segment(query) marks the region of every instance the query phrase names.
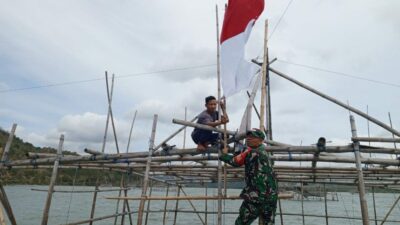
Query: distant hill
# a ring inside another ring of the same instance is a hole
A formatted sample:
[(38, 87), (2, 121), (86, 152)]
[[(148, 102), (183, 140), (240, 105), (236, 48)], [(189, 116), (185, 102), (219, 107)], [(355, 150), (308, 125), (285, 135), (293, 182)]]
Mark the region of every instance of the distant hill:
[[(98, 176), (102, 185), (119, 185), (121, 176), (121, 173), (111, 171), (107, 169), (101, 170), (79, 169), (60, 169), (57, 181), (57, 185), (71, 185), (75, 182), (75, 185), (95, 185), (96, 180)], [(0, 174), (2, 182), (5, 184), (32, 184), (39, 185), (43, 184), (45, 185), (49, 184), (52, 170), (50, 169), (43, 169), (34, 168), (30, 169), (15, 169), (5, 170)], [(46, 153), (57, 153), (56, 149), (49, 147), (36, 147), (32, 144), (24, 141), (18, 137), (14, 137), (9, 154), (9, 160), (16, 160), (27, 159), (27, 152)], [(9, 133), (0, 127), (0, 154), (1, 156), (9, 136)], [(130, 183), (136, 183), (139, 179), (135, 174), (130, 177)], [(63, 151), (63, 155), (79, 155), (78, 153), (70, 151)]]

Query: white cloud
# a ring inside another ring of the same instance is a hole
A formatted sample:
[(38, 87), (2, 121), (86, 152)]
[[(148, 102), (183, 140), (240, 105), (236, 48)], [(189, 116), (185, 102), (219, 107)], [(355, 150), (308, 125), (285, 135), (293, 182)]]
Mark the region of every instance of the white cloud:
[[(94, 2), (88, 1), (49, 1), (33, 2), (17, 0), (3, 4), (0, 10), (0, 25), (3, 31), (0, 35), (0, 64), (7, 70), (0, 72), (0, 91), (5, 84), (10, 88), (15, 88), (102, 77), (105, 70), (123, 75), (216, 63), (215, 16), (215, 1), (185, 1), (181, 0), (159, 1), (155, 5), (145, 1)], [(400, 77), (396, 75), (400, 69), (399, 58), (398, 25), (398, 1), (324, 1), (309, 0), (300, 2), (294, 1), (270, 41), (270, 56), (282, 59), (395, 83), (400, 83)], [(106, 120), (107, 106), (104, 81), (85, 83), (2, 94), (0, 102), (1, 127), (9, 127), (13, 121), (26, 128), (21, 135), (36, 144), (57, 146), (60, 133), (66, 133), (66, 148), (81, 150), (85, 147), (100, 148)], [(215, 66), (191, 70), (129, 77), (116, 79), (113, 106), (121, 149), (125, 146), (133, 112), (138, 109), (139, 115), (134, 130), (133, 150), (143, 150), (147, 149), (153, 115), (159, 113), (159, 123), (156, 136), (158, 142), (180, 126), (171, 124), (171, 118), (183, 118), (185, 105), (188, 109), (188, 120), (204, 109), (204, 96), (217, 95)], [(321, 136), (337, 141), (350, 139), (350, 131), (347, 112), (271, 74), (274, 138), (282, 142), (312, 144)], [(273, 67), (328, 94), (362, 109), (368, 104), (372, 115), (386, 121), (388, 111), (392, 112), (395, 127), (400, 127), (396, 117), (400, 112), (398, 101), (399, 89), (350, 79), (276, 62)], [(263, 20), (269, 17), (270, 31), (274, 29), (288, 1), (271, 1), (266, 5), (266, 10), (254, 28), (247, 47), (249, 59), (260, 54), (263, 44)], [(228, 108), (231, 118), (229, 129), (235, 130), (239, 125), (247, 98), (245, 92), (228, 99)], [(357, 117), (357, 124), (361, 133), (366, 130), (366, 122)], [(108, 136), (109, 151), (115, 151), (111, 132)], [(218, 0), (221, 22), (223, 17), (223, 5), (226, 1)], [(375, 126), (371, 126), (371, 135), (380, 134), (381, 130)], [(172, 142), (181, 144), (181, 134)], [(255, 104), (259, 107), (259, 96)], [(254, 118), (254, 126), (259, 126)], [(187, 144), (192, 144), (189, 137)]]
[(0, 91), (4, 90), (8, 90), (9, 88), (9, 86), (4, 82), (0, 82)]

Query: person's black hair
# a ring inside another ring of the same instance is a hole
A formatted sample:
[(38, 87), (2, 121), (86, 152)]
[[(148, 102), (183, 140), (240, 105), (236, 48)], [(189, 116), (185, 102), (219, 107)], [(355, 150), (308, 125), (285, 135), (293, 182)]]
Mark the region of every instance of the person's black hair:
[(209, 96), (205, 98), (205, 102), (207, 105), (210, 101), (215, 100), (217, 99), (213, 96)]

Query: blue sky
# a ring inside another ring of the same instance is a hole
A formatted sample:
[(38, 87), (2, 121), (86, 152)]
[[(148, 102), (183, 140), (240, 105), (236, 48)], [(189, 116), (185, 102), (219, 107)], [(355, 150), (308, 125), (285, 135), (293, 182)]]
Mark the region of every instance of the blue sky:
[[(185, 0), (149, 1), (24, 1), (4, 1), (0, 10), (0, 90), (8, 90), (88, 79), (104, 78), (104, 71), (120, 76), (194, 66), (206, 66), (198, 69), (116, 78), (113, 106), (120, 144), (125, 147), (133, 111), (138, 110), (138, 119), (134, 129), (134, 138), (130, 151), (142, 151), (147, 149), (153, 114), (158, 113), (160, 117), (156, 140), (160, 141), (179, 126), (171, 123), (172, 118), (183, 118), (185, 105), (188, 107), (188, 116), (192, 117), (203, 109), (203, 97), (216, 93), (216, 59), (215, 22), (215, 4), (219, 4), (220, 22), (222, 24), (224, 1), (189, 1)], [(400, 126), (399, 87), (365, 81), (296, 66), (287, 62), (307, 65), (399, 85), (400, 57), (400, 3), (395, 0), (378, 1), (368, 0), (327, 0), (293, 1), (270, 40), (270, 55), (278, 58), (273, 67), (330, 95), (364, 110), (368, 104), (371, 114), (384, 121), (388, 122), (387, 113), (391, 112), (395, 128)], [(100, 149), (107, 110), (107, 103), (104, 79), (92, 82), (0, 93), (0, 126), (8, 130), (13, 122), (18, 123), (17, 135), (39, 146), (56, 146), (58, 137), (63, 132), (66, 136), (65, 148), (81, 152), (85, 147)], [(312, 144), (321, 136), (340, 144), (350, 142), (350, 130), (348, 112), (297, 87), (280, 78), (272, 76), (273, 127), (275, 140), (296, 144)], [(275, 28), (289, 1), (266, 1), (266, 9), (254, 28), (247, 47), (247, 58), (253, 58), (259, 55), (263, 46), (263, 21), (268, 18), (271, 30)], [(231, 115), (230, 129), (234, 130), (238, 127), (246, 102), (245, 92), (228, 99), (228, 111)], [(360, 133), (366, 135), (366, 120), (356, 117)], [(371, 134), (379, 136), (388, 136), (382, 129), (371, 125)], [(115, 152), (110, 135), (107, 152)], [(181, 146), (182, 135), (172, 142)], [(188, 145), (193, 146), (188, 135)]]

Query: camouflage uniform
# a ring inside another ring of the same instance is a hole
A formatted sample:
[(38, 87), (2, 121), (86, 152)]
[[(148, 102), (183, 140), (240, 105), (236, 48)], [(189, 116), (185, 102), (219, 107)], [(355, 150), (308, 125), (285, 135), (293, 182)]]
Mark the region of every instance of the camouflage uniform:
[(266, 150), (264, 145), (260, 145), (259, 147), (253, 149), (249, 147), (246, 151), (236, 156), (228, 154), (223, 154), (220, 159), (225, 162), (235, 167), (238, 167), (244, 164), (245, 166), (245, 181), (246, 185), (240, 195), (244, 200), (240, 208), (239, 216), (236, 220), (235, 225), (250, 225), (258, 216), (262, 215), (264, 218), (265, 225), (272, 225), (275, 221), (276, 208), (278, 196), (277, 189), (277, 181), (272, 167), (273, 165)]

